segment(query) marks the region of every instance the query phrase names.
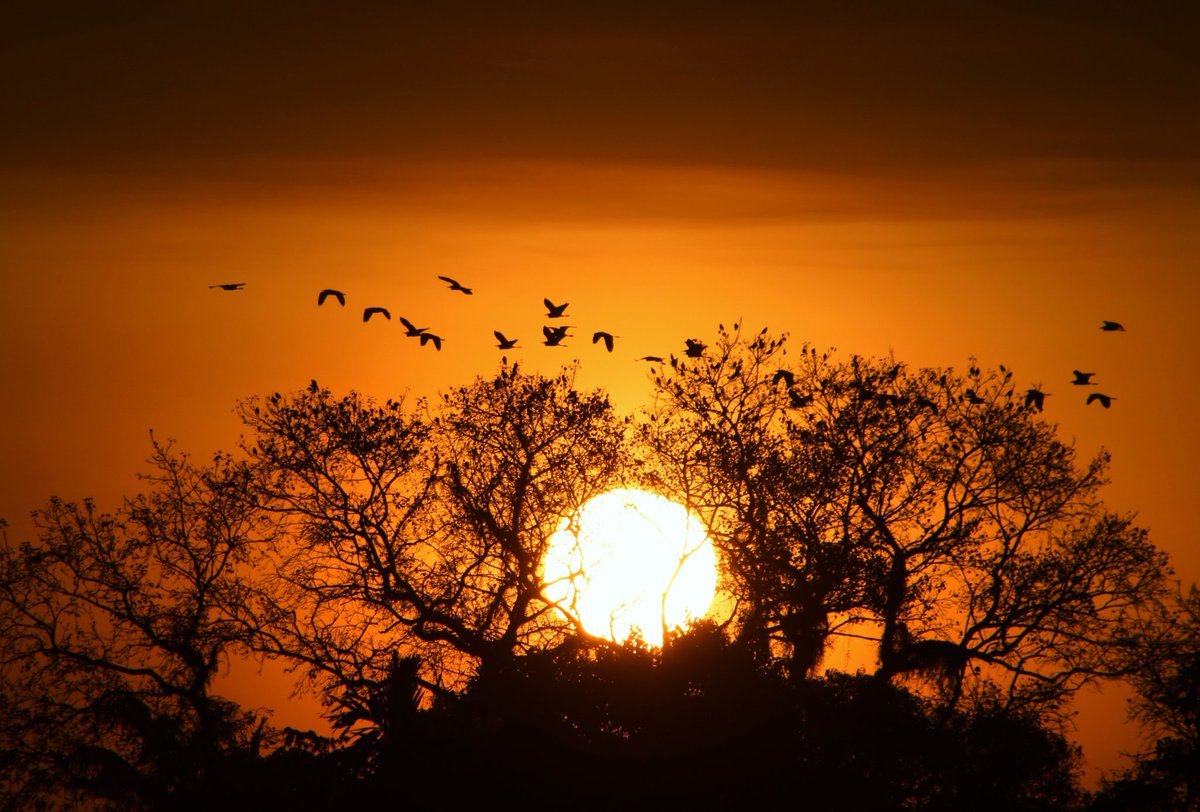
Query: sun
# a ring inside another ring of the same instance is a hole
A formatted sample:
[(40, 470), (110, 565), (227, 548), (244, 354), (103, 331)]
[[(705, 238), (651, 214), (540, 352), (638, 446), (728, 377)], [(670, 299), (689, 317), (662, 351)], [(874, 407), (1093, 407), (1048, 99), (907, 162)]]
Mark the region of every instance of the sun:
[(665, 629), (685, 626), (690, 620), (704, 617), (713, 601), (717, 582), (717, 556), (702, 522), (684, 507), (658, 494), (634, 489), (616, 489), (589, 500), (552, 535), (543, 563), (544, 596), (565, 612), (575, 617), (588, 633), (623, 643), (636, 629), (647, 644), (661, 646)]

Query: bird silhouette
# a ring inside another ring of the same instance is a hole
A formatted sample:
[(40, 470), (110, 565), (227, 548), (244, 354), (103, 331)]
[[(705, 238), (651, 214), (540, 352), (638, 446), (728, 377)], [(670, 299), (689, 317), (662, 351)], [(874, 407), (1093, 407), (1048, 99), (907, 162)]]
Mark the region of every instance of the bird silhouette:
[(516, 348), (516, 344), (519, 339), (508, 339), (501, 331), (492, 331), (498, 342), (498, 349), (504, 350)]
[(436, 350), (440, 352), (443, 339), (441, 337), (431, 333), (425, 332), (420, 334), (420, 342), (421, 346), (425, 346), (428, 343), (432, 342)]
[(446, 276), (438, 276), (439, 279), (448, 283), (451, 291), (459, 291), (467, 295), (473, 295), (473, 290), (464, 286), (454, 279)]
[(1050, 393), (1045, 393), (1035, 387), (1027, 390), (1024, 399), (1024, 403), (1027, 408), (1033, 408), (1040, 412), (1043, 410), (1044, 402), (1044, 398)]
[(208, 286), (210, 289), (217, 288), (227, 291), (233, 291), (242, 290), (246, 283), (226, 283), (216, 284)]
[(980, 397), (973, 389), (969, 388), (965, 390), (963, 398), (971, 404), (977, 405), (985, 403), (985, 398)]
[(1086, 402), (1089, 405), (1094, 402), (1098, 401), (1104, 409), (1110, 408), (1112, 401), (1117, 398), (1103, 394), (1097, 392), (1089, 395)]
[(543, 333), (546, 339), (543, 343), (547, 346), (562, 346), (561, 342), (567, 335), (565, 327), (561, 328), (552, 328), (548, 326), (543, 326)]
[(1091, 372), (1082, 372), (1078, 370), (1073, 370), (1074, 380), (1070, 381), (1074, 385), (1098, 385), (1089, 379), (1097, 373)]
[(1103, 331), (1109, 332), (1116, 331), (1125, 331), (1125, 327), (1121, 323), (1113, 321), (1104, 320), (1100, 328)]
[(411, 337), (419, 337), (430, 328), (418, 328), (411, 322), (404, 317), (400, 317), (399, 320), (406, 330), (406, 336)]
[(364, 309), (363, 318), (364, 323), (369, 321), (371, 317), (377, 313), (382, 315), (385, 319), (391, 320), (390, 312), (386, 308), (380, 307), (369, 307)]
[(595, 331), (592, 338), (592, 343), (595, 344), (602, 339), (603, 340), (608, 352), (612, 353), (613, 349), (615, 336), (607, 332), (601, 331)]
[(809, 406), (813, 402), (814, 396), (812, 393), (802, 395), (789, 388), (788, 393), (790, 404), (793, 408), (803, 408)]
[(345, 306), (345, 294), (341, 291), (333, 289), (324, 289), (319, 294), (317, 304), (319, 306), (323, 305), (327, 298), (331, 296), (335, 298), (341, 306)]
[(549, 318), (558, 318), (564, 316), (566, 308), (569, 306), (569, 303), (564, 303), (560, 305), (557, 305), (547, 298), (544, 298), (544, 303), (547, 309)]
[(663, 363), (664, 359), (659, 356), (648, 355), (642, 357), (636, 360), (645, 361), (659, 363)]
[(702, 357), (703, 353), (707, 345), (706, 345), (698, 340), (689, 338), (685, 340), (686, 345), (686, 349), (685, 353), (687, 357), (696, 358)]
[(784, 381), (789, 388), (795, 385), (795, 376), (790, 370), (780, 369), (774, 375), (772, 379), (772, 384), (777, 385), (781, 380)]

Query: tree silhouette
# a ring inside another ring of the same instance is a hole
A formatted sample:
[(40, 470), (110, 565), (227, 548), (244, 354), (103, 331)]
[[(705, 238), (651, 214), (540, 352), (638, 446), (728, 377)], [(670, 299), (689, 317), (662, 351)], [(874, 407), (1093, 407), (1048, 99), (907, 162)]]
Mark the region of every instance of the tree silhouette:
[(388, 675), (394, 653), (420, 659), (421, 684), (434, 694), (451, 694), (485, 674), (503, 670), (521, 653), (550, 646), (578, 630), (542, 597), (540, 566), (550, 535), (587, 499), (620, 483), (625, 430), (604, 395), (576, 393), (569, 371), (552, 378), (522, 374), (514, 364), (490, 380), (479, 379), (409, 413), (395, 400), (380, 407), (355, 394), (338, 399), (316, 385), (294, 397), (274, 396), (244, 403), (241, 414), (253, 433), (247, 444), (255, 491), (264, 508), (279, 517), (282, 537), (272, 550), (272, 569), (257, 598), (261, 649), (303, 664), (335, 709), (332, 718), (340, 729), (384, 724), (373, 698)]
[(243, 497), (247, 483), (242, 467), (222, 456), (203, 472), (156, 442), (149, 492), (129, 499), (115, 515), (98, 514), (92, 503), (74, 504), (55, 499), (34, 514), (39, 539), (15, 549), (5, 543), (0, 549), (0, 771), (0, 782), (14, 805), (106, 799), (118, 807), (181, 806), (230, 760), (257, 753), (265, 736), (264, 720), (211, 693), (217, 671), (236, 651), (245, 651), (249, 634), (236, 613), (246, 587), (244, 577), (272, 529)]
[(1104, 787), (1096, 805), (1097, 809), (1134, 808), (1167, 812), (1194, 810), (1200, 807), (1200, 592), (1194, 584), (1186, 594), (1176, 595), (1161, 605), (1160, 611), (1143, 630), (1140, 665), (1130, 679), (1137, 693), (1131, 707), (1132, 716), (1143, 725), (1148, 733), (1156, 737), (1151, 749), (1139, 756), (1134, 767)]
[[(892, 359), (835, 358), (763, 333), (744, 337), (736, 324), (691, 356), (655, 366), (655, 401), (643, 420), (618, 417), (602, 391), (577, 392), (573, 367), (548, 378), (510, 365), (430, 401), (376, 403), (354, 392), (339, 397), (319, 386), (245, 401), (243, 450), (200, 467), (156, 444), (149, 487), (112, 516), (56, 499), (37, 514), (38, 540), (0, 550), (0, 772), (12, 805), (71, 804), (101, 808), (329, 807), (424, 802), (485, 802), (516, 780), (586, 808), (625, 804), (763, 806), (789, 802), (876, 809), (1067, 809), (1081, 807), (1076, 753), (1053, 724), (1057, 703), (1091, 679), (1124, 675), (1138, 679), (1141, 715), (1165, 731), (1158, 757), (1095, 803), (1134, 791), (1177, 799), (1195, 757), (1195, 598), (1151, 623), (1146, 613), (1164, 600), (1165, 560), (1129, 518), (1107, 513), (1100, 499), (1107, 457), (1084, 463), (1014, 388), (1008, 371), (911, 369)], [(639, 484), (686, 504), (704, 519), (722, 555), (728, 612), (669, 635), (661, 648), (596, 639), (544, 595), (542, 562), (550, 538), (594, 495)], [(228, 658), (255, 654), (291, 667), (322, 701), (333, 734), (268, 728), (263, 717), (212, 694), (213, 679)], [(819, 673), (822, 658), (843, 638), (866, 642), (879, 663), (873, 674)]]
[(785, 340), (762, 333), (747, 339), (735, 324), (698, 360), (672, 358), (654, 377), (658, 396), (644, 435), (662, 485), (699, 509), (728, 562), (729, 588), (738, 601), (732, 624), (743, 639), (756, 640), (762, 656), (783, 656), (796, 679), (812, 671), (836, 633), (874, 639), (882, 678), (929, 675), (951, 705), (962, 699), (965, 677), (979, 675), (975, 689), (993, 680), (1003, 685), (1006, 703), (1050, 706), (1092, 678), (1126, 673), (1134, 661), (1137, 609), (1163, 590), (1166, 559), (1128, 519), (1107, 514), (1098, 498), (1108, 458), (1103, 455), (1077, 469), (1074, 451), (1014, 393), (1009, 371), (984, 372), (973, 363), (964, 376), (950, 370), (912, 369), (891, 359), (835, 358), (804, 345), (796, 356), (786, 356)]

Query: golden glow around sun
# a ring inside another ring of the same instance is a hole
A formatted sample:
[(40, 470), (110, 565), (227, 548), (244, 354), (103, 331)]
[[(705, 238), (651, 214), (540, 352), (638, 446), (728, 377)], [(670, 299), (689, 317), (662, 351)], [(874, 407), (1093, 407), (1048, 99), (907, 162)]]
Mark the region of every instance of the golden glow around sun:
[(636, 628), (645, 642), (661, 646), (665, 629), (686, 626), (689, 620), (704, 617), (713, 601), (717, 579), (717, 555), (700, 520), (682, 506), (652, 492), (619, 488), (587, 501), (575, 516), (565, 520), (551, 538), (544, 562), (544, 595), (578, 620), (589, 633), (623, 643)]

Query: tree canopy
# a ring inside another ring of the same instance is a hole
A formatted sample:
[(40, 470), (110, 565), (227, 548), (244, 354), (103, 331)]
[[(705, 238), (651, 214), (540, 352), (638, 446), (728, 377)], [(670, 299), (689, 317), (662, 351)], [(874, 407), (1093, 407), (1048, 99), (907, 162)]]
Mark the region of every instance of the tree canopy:
[[(495, 778), (541, 768), (545, 785), (569, 793), (576, 763), (624, 775), (624, 790), (667, 799), (686, 790), (704, 798), (850, 797), (872, 808), (1064, 808), (1081, 805), (1076, 756), (1055, 721), (1065, 699), (1089, 681), (1119, 677), (1141, 680), (1141, 715), (1188, 742), (1195, 697), (1175, 703), (1189, 666), (1183, 621), (1153, 613), (1167, 596), (1168, 563), (1130, 516), (1115, 515), (1102, 504), (1107, 456), (1082, 461), (1004, 369), (915, 369), (890, 358), (844, 357), (733, 324), (696, 357), (670, 358), (653, 369), (651, 403), (640, 415), (620, 415), (602, 390), (578, 391), (571, 368), (549, 377), (509, 365), (429, 401), (373, 400), (320, 387), (247, 399), (237, 408), (247, 430), (239, 451), (200, 465), (156, 443), (147, 488), (112, 515), (57, 499), (36, 513), (37, 538), (0, 548), (0, 765), (13, 803), (76, 801), (101, 807), (170, 808), (286, 796), (295, 808), (378, 798), (451, 780), (464, 768)], [(551, 537), (592, 497), (619, 487), (646, 487), (698, 513), (720, 553), (723, 597), (709, 620), (670, 635), (662, 648), (597, 639), (545, 594), (541, 564)], [(323, 701), (330, 733), (273, 730), (266, 719), (212, 693), (220, 667), (232, 658), (271, 658), (292, 669)], [(853, 676), (822, 667), (831, 651), (848, 643), (868, 647), (873, 666)], [(791, 795), (778, 776), (807, 781), (807, 796)], [(1147, 660), (1146, 640), (1173, 654)]]

